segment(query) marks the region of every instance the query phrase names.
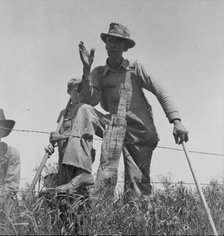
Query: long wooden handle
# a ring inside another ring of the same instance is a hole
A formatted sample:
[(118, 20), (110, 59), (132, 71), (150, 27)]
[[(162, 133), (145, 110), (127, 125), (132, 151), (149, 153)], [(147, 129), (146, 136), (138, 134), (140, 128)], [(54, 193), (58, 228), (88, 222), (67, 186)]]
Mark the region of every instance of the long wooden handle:
[(200, 187), (199, 186), (197, 179), (195, 175), (195, 173), (191, 164), (190, 157), (189, 159), (188, 151), (187, 151), (185, 146), (184, 143), (182, 143), (183, 149), (185, 153), (187, 160), (193, 176), (196, 186), (200, 196), (202, 202), (206, 213), (208, 217), (209, 221), (210, 224), (214, 235), (217, 236), (218, 236), (218, 234), (213, 221), (212, 217), (210, 213), (210, 211), (205, 198), (203, 193)]
[[(27, 200), (30, 199), (31, 199), (33, 190), (34, 189), (36, 184), (43, 169), (49, 156), (50, 155), (46, 152), (43, 158), (37, 171), (31, 184), (29, 188), (26, 196)], [(69, 106), (71, 102), (71, 98), (70, 98), (66, 106), (64, 114), (62, 115), (56, 129), (56, 133), (57, 131), (58, 133), (62, 125), (64, 118), (64, 117), (67, 112)]]

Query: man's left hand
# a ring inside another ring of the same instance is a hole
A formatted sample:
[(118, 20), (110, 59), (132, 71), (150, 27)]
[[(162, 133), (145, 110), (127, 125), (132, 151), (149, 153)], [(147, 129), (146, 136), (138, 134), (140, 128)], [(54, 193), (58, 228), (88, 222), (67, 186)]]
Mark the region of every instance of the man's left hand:
[(79, 51), (81, 60), (83, 64), (83, 67), (88, 69), (89, 71), (93, 62), (94, 60), (94, 58), (95, 48), (92, 48), (89, 54), (88, 50), (85, 47), (83, 42), (81, 41), (79, 44)]
[(173, 134), (176, 144), (182, 144), (183, 142), (187, 142), (189, 140), (188, 136), (188, 132), (184, 126), (182, 124), (180, 120), (175, 120), (173, 121), (174, 125)]

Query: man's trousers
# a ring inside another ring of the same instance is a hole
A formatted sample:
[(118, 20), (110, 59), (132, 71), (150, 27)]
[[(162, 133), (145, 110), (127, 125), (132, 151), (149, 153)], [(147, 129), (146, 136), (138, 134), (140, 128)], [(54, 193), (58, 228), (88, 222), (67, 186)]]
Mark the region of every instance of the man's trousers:
[[(127, 126), (123, 145), (124, 173), (124, 193), (129, 194), (133, 194), (138, 196), (151, 194), (150, 173), (150, 168), (152, 153), (158, 142), (158, 136), (152, 120), (145, 125), (143, 121), (133, 113), (129, 112), (126, 114)], [(63, 159), (63, 163), (80, 167), (90, 172), (92, 171), (92, 166), (91, 153), (93, 137), (95, 134), (102, 138), (105, 130), (105, 126), (110, 123), (110, 114), (104, 115), (89, 105), (85, 104), (78, 104), (76, 107), (76, 114), (73, 119), (72, 130), (72, 136), (69, 141)], [(116, 169), (114, 173), (113, 168), (110, 168), (110, 163), (102, 154), (101, 156), (95, 186), (93, 193), (96, 196), (109, 186), (106, 185), (111, 184), (111, 177), (118, 174)], [(113, 171), (112, 175), (108, 172)]]

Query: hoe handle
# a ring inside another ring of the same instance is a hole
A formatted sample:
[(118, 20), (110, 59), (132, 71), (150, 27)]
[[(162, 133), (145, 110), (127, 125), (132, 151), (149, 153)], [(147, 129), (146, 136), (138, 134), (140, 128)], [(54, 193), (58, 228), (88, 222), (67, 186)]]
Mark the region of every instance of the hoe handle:
[(208, 217), (213, 233), (216, 236), (218, 236), (218, 234), (213, 221), (212, 217), (210, 213), (210, 210), (207, 204), (206, 200), (202, 191), (200, 187), (199, 186), (198, 182), (196, 178), (195, 173), (192, 167), (191, 162), (189, 157), (188, 152), (184, 144), (185, 143), (182, 143), (183, 149), (185, 153), (187, 160), (193, 176), (196, 186), (200, 196), (202, 202), (206, 213)]
[[(39, 178), (48, 158), (49, 158), (49, 156), (48, 152), (45, 152), (45, 154), (36, 173), (32, 182), (30, 186), (26, 196), (27, 200), (31, 199), (33, 194), (33, 189), (34, 189), (37, 182)], [(64, 117), (67, 112), (68, 108), (71, 103), (71, 98), (70, 98), (66, 106), (64, 114), (62, 115), (57, 126), (56, 131), (57, 132), (59, 132), (60, 129), (64, 120)]]

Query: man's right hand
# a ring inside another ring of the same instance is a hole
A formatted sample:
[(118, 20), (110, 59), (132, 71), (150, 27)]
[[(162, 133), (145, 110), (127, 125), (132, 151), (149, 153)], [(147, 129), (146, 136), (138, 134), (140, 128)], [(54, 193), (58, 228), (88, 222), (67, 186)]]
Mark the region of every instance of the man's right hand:
[(64, 138), (63, 135), (60, 134), (60, 133), (53, 131), (55, 132), (51, 132), (50, 134), (50, 138), (49, 139), (50, 143), (54, 143), (53, 144), (58, 141), (63, 139)]
[(90, 71), (91, 67), (92, 64), (94, 60), (94, 56), (95, 50), (96, 49), (92, 48), (89, 54), (88, 50), (85, 47), (83, 42), (81, 41), (80, 40), (79, 46), (79, 50), (81, 61), (82, 61), (84, 70), (86, 70)]

